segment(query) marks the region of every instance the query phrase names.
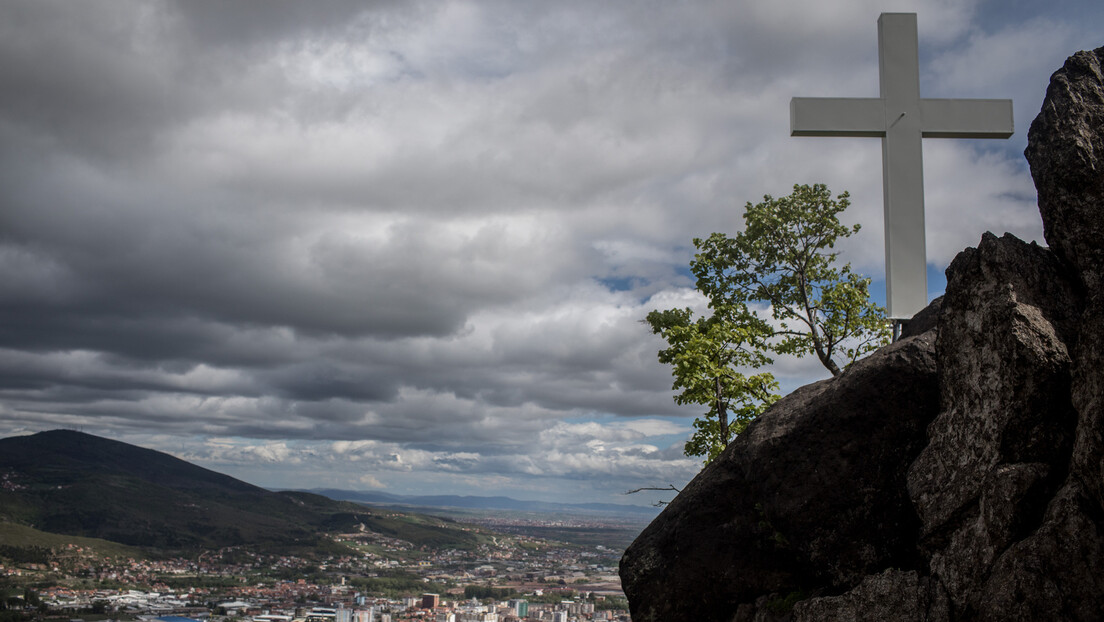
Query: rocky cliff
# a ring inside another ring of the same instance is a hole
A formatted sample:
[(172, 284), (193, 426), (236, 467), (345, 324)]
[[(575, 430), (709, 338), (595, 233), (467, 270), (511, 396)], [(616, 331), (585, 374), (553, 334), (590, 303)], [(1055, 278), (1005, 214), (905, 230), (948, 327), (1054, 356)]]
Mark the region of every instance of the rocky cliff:
[(977, 247), (962, 252), (948, 269), (947, 294), (912, 321), (901, 340), (854, 364), (843, 375), (799, 389), (772, 407), (684, 489), (630, 547), (621, 562), (621, 576), (635, 621), (803, 621), (1100, 620), (1104, 615), (1104, 75), (1104, 48), (1074, 55), (1052, 78), (1042, 110), (1031, 126), (1026, 154), (1037, 189), (1048, 248), (986, 233)]

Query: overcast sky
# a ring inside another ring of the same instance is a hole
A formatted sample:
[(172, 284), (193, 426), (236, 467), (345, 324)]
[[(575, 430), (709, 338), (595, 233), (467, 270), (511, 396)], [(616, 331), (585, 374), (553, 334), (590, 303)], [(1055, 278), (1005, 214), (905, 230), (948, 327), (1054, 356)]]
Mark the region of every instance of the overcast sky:
[[(1104, 45), (1104, 7), (1096, 0), (1021, 0), (610, 2), (64, 2), (4, 0), (0, 13), (0, 437), (70, 427), (158, 449), (260, 485), (491, 495), (558, 501), (648, 502), (621, 492), (640, 485), (683, 485), (701, 465), (681, 453), (697, 408), (673, 405), (669, 371), (655, 360), (661, 342), (639, 322), (649, 310), (699, 304), (687, 272), (695, 236), (739, 231), (744, 202), (788, 194), (793, 184), (821, 182), (853, 196), (844, 220), (864, 225), (843, 247), (842, 259), (883, 286), (881, 148), (877, 139), (789, 138), (789, 99), (794, 96), (874, 97), (878, 94), (876, 21), (881, 10), (918, 13), (922, 96), (1013, 98), (1017, 133), (1008, 141), (925, 140), (928, 254), (934, 296), (949, 260), (988, 230), (1042, 241), (1035, 194), (1022, 152), (1050, 76), (1072, 52)], [(826, 375), (815, 361), (780, 361), (774, 370), (788, 390)]]

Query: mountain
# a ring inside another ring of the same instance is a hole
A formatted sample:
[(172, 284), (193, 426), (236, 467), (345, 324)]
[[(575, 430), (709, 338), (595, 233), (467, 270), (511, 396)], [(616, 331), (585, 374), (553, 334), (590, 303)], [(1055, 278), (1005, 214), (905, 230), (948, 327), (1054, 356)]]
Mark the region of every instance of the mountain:
[(630, 546), (621, 560), (620, 573), (634, 622), (693, 620), (704, 622), (808, 622), (828, 620), (930, 622), (1035, 620), (1082, 622), (1101, 620), (1104, 604), (1104, 48), (1075, 54), (1051, 79), (1042, 109), (1029, 129), (1026, 155), (1037, 190), (1047, 248), (986, 232), (977, 247), (962, 251), (947, 269), (946, 295), (909, 322), (900, 340), (853, 364), (843, 374), (799, 389), (775, 403), (696, 476)]
[(385, 516), (360, 505), (306, 492), (272, 492), (156, 451), (71, 430), (54, 430), (33, 435), (0, 439), (0, 519), (52, 533), (99, 538), (128, 545), (171, 550), (210, 548), (237, 545), (269, 545), (281, 548), (325, 546), (329, 541), (320, 537), (320, 532), (364, 527), (420, 543), (464, 543), (476, 537), (436, 519), (419, 519)]
[(616, 504), (591, 503), (583, 504), (569, 504), (520, 500), (502, 496), (487, 497), (483, 496), (436, 495), (426, 496), (399, 495), (375, 491), (354, 491), (334, 489), (312, 489), (308, 492), (326, 496), (332, 499), (350, 501), (372, 505), (394, 507), (398, 506), (425, 509), (444, 509), (507, 510), (519, 512), (584, 516), (602, 516), (651, 520), (659, 511), (652, 507)]

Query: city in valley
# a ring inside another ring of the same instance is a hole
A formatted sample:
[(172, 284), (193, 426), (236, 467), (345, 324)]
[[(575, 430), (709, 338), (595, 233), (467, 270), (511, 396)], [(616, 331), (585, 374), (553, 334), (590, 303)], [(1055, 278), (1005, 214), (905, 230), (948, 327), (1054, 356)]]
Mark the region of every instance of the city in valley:
[(642, 526), (597, 519), (511, 519), (500, 516), (477, 518), (455, 524), (478, 537), (461, 548), (414, 543), (398, 534), (388, 535), (364, 529), (329, 535), (327, 544), (295, 555), (264, 547), (233, 546), (186, 556), (166, 557), (135, 555), (136, 549), (111, 549), (111, 543), (71, 537), (68, 543), (10, 545), (16, 539), (5, 535), (0, 546), (0, 622), (46, 619), (95, 621), (102, 620), (208, 620), (212, 622), (395, 622), (406, 620), (433, 622), (471, 622), (629, 620), (627, 606), (616, 570), (623, 548)]

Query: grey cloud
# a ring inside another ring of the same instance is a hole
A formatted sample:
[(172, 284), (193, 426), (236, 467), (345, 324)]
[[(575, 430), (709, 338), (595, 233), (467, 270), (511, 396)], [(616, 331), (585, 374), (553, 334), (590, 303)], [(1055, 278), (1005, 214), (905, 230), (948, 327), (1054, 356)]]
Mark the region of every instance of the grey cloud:
[(370, 375), (366, 376), (363, 369), (354, 367), (345, 368), (332, 363), (323, 361), (315, 364), (303, 364), (282, 369), (278, 372), (265, 374), (265, 379), (274, 394), (298, 401), (317, 401), (339, 398), (362, 402), (383, 401), (394, 399), (397, 394), (397, 387), (391, 384), (374, 384)]
[[(186, 117), (191, 98), (177, 87), (172, 64), (162, 54), (162, 45), (172, 43), (157, 40), (157, 32), (142, 33), (142, 8), (131, 4), (81, 5), (49, 1), (5, 3), (0, 22), (0, 79), (6, 85), (0, 97), (0, 111), (8, 122), (18, 120), (49, 140), (90, 158), (129, 157), (136, 149), (148, 154), (156, 135), (166, 120)], [(145, 9), (154, 10), (153, 3)]]
[[(34, 241), (36, 259), (54, 267), (54, 274), (31, 286), (45, 292), (31, 299), (16, 300), (6, 311), (15, 315), (20, 306), (32, 305), (22, 335), (44, 320), (43, 310), (65, 323), (114, 319), (119, 329), (145, 318), (216, 320), (242, 326), (284, 326), (306, 333), (354, 335), (367, 332), (386, 337), (408, 334), (448, 334), (460, 328), (471, 309), (503, 296), (525, 293), (505, 283), (488, 282), (467, 292), (458, 280), (466, 272), (465, 260), (446, 262), (428, 239), (402, 234), (381, 246), (361, 245), (336, 239), (303, 244), (294, 239), (296, 223), (254, 225), (246, 219), (212, 218), (211, 222), (198, 222), (155, 210), (117, 215), (107, 205), (54, 206), (62, 223), (42, 222), (40, 206), (13, 206), (5, 218), (8, 231)], [(7, 245), (13, 255), (22, 252), (20, 244)], [(472, 246), (474, 262), (480, 260), (478, 247)], [(8, 292), (9, 298), (18, 298), (21, 292)]]
[(377, 0), (372, 2), (325, 0), (318, 2), (304, 3), (293, 0), (275, 0), (266, 3), (262, 11), (246, 3), (222, 2), (218, 0), (184, 0), (168, 3), (168, 9), (186, 23), (186, 29), (199, 46), (246, 47), (263, 44), (275, 44), (289, 37), (299, 37), (307, 33), (316, 37), (331, 36), (345, 29), (357, 16), (366, 11), (400, 8), (407, 3), (401, 3)]

